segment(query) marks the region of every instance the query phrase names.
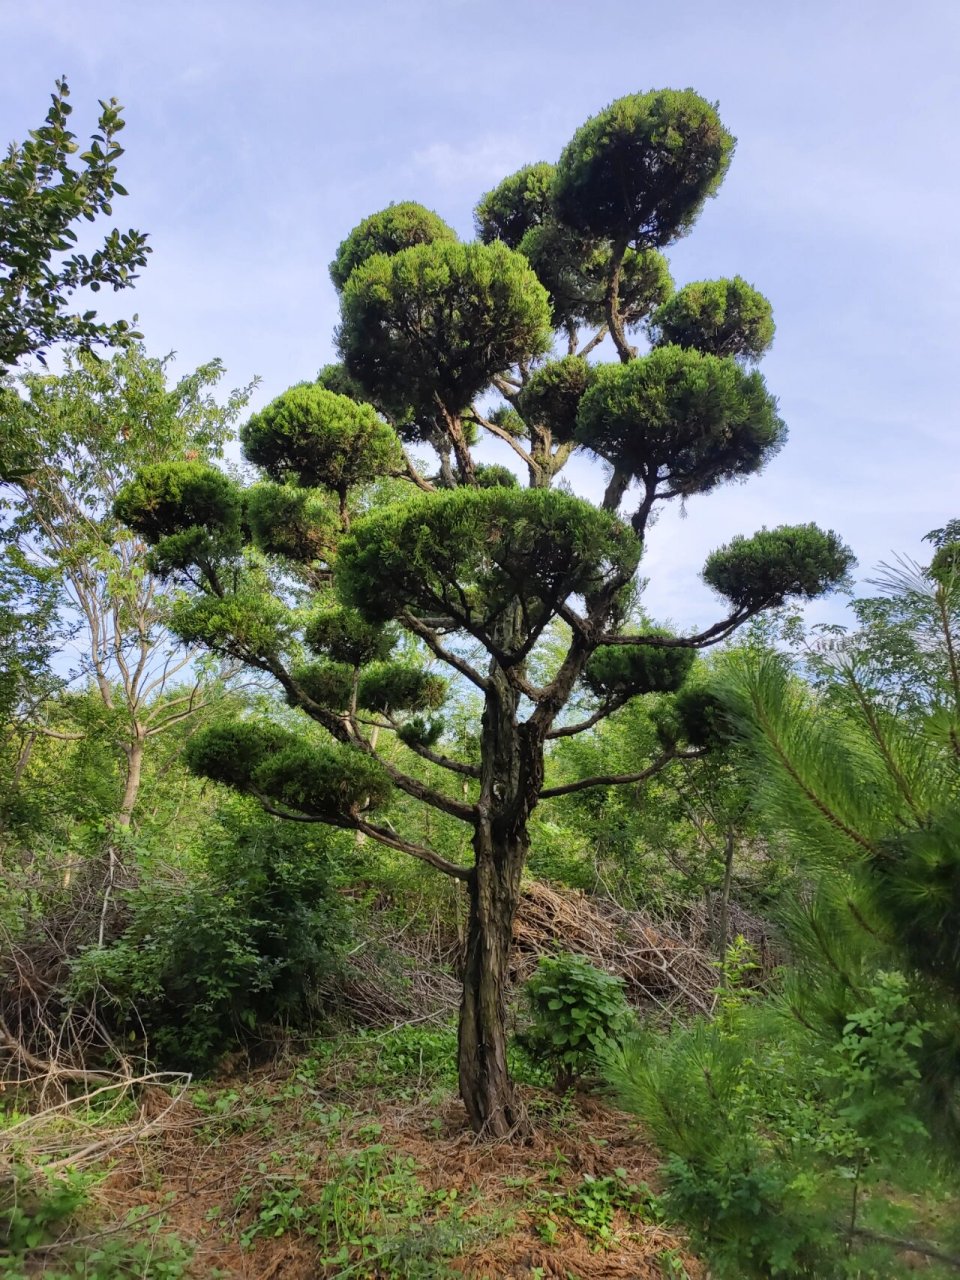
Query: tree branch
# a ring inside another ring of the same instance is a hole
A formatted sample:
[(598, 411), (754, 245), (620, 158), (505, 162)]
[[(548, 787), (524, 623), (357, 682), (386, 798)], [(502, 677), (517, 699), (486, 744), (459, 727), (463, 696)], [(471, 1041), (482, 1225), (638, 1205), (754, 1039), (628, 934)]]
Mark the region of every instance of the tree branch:
[(551, 730), (545, 735), (547, 739), (553, 739), (572, 736), (588, 730), (626, 704), (631, 695), (624, 695), (605, 704), (585, 720), (574, 724)]
[(470, 824), (475, 823), (478, 813), (477, 807), (451, 798), (408, 775), (378, 755), (366, 739), (362, 739), (355, 743), (376, 760), (399, 789), (414, 798), (450, 816)]
[(422, 476), (414, 466), (405, 449), (401, 450), (405, 471), (396, 473), (400, 478), (404, 477), (409, 479), (419, 488), (425, 492), (436, 492), (436, 486)]
[(439, 638), (433, 630), (409, 611), (405, 610), (400, 616), (399, 621), (426, 643), (437, 658), (451, 666), (485, 693), (489, 687), (489, 681), (467, 662), (451, 652), (440, 642)]
[[(421, 744), (401, 739), (403, 745), (422, 758), (449, 771), (477, 779), (482, 775), (479, 766), (460, 761), (435, 752)], [(400, 727), (393, 718), (389, 717), (387, 723), (381, 723), (378, 727), (390, 729), (397, 733)]]
[(585, 357), (600, 344), (607, 335), (608, 331), (608, 327), (605, 323), (597, 332), (576, 354), (581, 357)]
[(631, 774), (622, 774), (600, 775), (583, 779), (559, 787), (543, 789), (540, 794), (540, 799), (550, 798), (577, 792), (591, 787), (621, 785), (642, 782), (654, 776), (674, 760), (682, 760), (702, 757), (706, 753), (702, 750), (680, 753), (672, 750), (665, 753), (644, 770)]
[(651, 645), (659, 647), (702, 648), (718, 643), (747, 620), (763, 610), (764, 605), (756, 608), (738, 610), (727, 618), (702, 632), (686, 637), (661, 637), (651, 634), (604, 634), (598, 639), (598, 644), (607, 645)]
[(388, 829), (372, 824), (358, 818), (355, 823), (356, 829), (366, 835), (391, 848), (407, 853), (416, 858), (427, 863), (447, 875), (464, 881), (468, 880), (471, 873), (470, 869), (451, 862), (427, 847), (404, 840)]
[(619, 306), (619, 290), (623, 261), (628, 244), (627, 238), (622, 238), (614, 244), (611, 253), (611, 262), (606, 295), (607, 325), (622, 362), (626, 363), (636, 357), (636, 349), (627, 342)]
[(89, 735), (82, 733), (69, 733), (53, 730), (40, 725), (32, 724), (25, 726), (30, 733), (37, 733), (43, 736), (64, 741), (81, 741), (86, 739)]
[(471, 413), (477, 423), (493, 435), (502, 440), (520, 457), (531, 471), (539, 474), (542, 469), (539, 463), (504, 429), (497, 424), (484, 418), (476, 408), (471, 408)]

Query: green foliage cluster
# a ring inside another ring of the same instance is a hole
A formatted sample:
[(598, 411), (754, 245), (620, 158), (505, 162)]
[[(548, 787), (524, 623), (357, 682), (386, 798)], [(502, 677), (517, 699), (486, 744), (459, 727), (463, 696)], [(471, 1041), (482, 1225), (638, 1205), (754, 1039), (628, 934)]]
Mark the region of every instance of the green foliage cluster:
[(565, 1089), (585, 1074), (595, 1071), (598, 1063), (634, 1026), (634, 1017), (626, 1001), (622, 980), (600, 970), (582, 958), (570, 955), (541, 956), (535, 973), (526, 984), (524, 995), (531, 1021), (518, 1036), (519, 1043), (534, 1060), (547, 1064), (555, 1070), (558, 1086)]
[(608, 1071), (623, 1104), (641, 1116), (668, 1156), (663, 1204), (669, 1214), (687, 1226), (718, 1277), (859, 1275), (880, 1262), (885, 1275), (898, 1274), (888, 1242), (873, 1243), (878, 1229), (895, 1221), (904, 1185), (914, 1191), (937, 1180), (926, 1133), (913, 1108), (909, 1084), (917, 1078), (921, 1028), (901, 974), (879, 974), (835, 1038), (812, 1039), (781, 1005), (751, 1001), (730, 988), (717, 1021), (676, 1028), (667, 1036), (649, 1031), (626, 1041), (608, 1060)]
[(815, 524), (764, 529), (749, 538), (734, 537), (728, 545), (710, 554), (703, 570), (703, 580), (738, 609), (754, 609), (761, 604), (768, 607), (781, 605), (786, 598), (812, 599), (823, 593), (826, 583), (844, 581), (852, 564), (852, 556), (835, 533), (822, 531)]
[(460, 414), (494, 377), (518, 361), (546, 352), (550, 341), (550, 314), (546, 293), (525, 259), (502, 244), (463, 244), (441, 241), (404, 250), (393, 256), (376, 256), (350, 275), (343, 292), (337, 342), (347, 370), (373, 397), (390, 406), (412, 406), (417, 413), (436, 414), (438, 402), (448, 414)]
[(238, 490), (228, 477), (211, 465), (195, 461), (158, 463), (142, 468), (117, 499), (114, 512), (119, 520), (133, 524), (152, 545), (152, 559), (158, 573), (165, 573), (234, 554), (240, 547), (242, 506)]
[(323, 741), (311, 742), (290, 730), (259, 721), (232, 720), (210, 725), (198, 731), (187, 744), (186, 759), (191, 770), (238, 790), (245, 790), (295, 812), (299, 810), (334, 825), (354, 807), (376, 808), (387, 803), (391, 793), (391, 782), (381, 763), (354, 746)]
[(107, 1018), (119, 1036), (143, 1040), (152, 1058), (167, 1070), (206, 1071), (236, 1043), (251, 1043), (280, 1025), (306, 1027), (320, 1016), (320, 984), (332, 974), (341, 924), (328, 892), (330, 836), (268, 818), (247, 801), (223, 804), (196, 854), (196, 868), (188, 883), (177, 885), (153, 878), (127, 894), (128, 925), (108, 947), (86, 950), (74, 962), (70, 985), (71, 998), (81, 1000), (96, 989), (101, 1018)]
[(614, 240), (636, 241), (649, 246), (661, 246), (690, 230), (707, 198), (716, 193), (730, 163), (735, 141), (721, 124), (715, 108), (691, 91), (662, 90), (622, 97), (580, 127), (561, 156), (554, 181), (554, 199), (559, 216), (569, 226)]
[(383, 422), (372, 407), (327, 390), (314, 383), (303, 383), (289, 389), (252, 417), (240, 431), (246, 457), (259, 466), (278, 484), (290, 479), (305, 487), (322, 487), (342, 495), (355, 485), (367, 483), (399, 466), (400, 456), (395, 433)]
[(786, 431), (760, 373), (745, 373), (736, 363), (697, 350), (671, 346), (655, 350), (647, 356), (624, 364), (599, 367), (584, 397), (577, 418), (577, 440), (632, 475), (666, 480), (673, 492), (686, 495), (706, 492), (723, 481), (758, 471), (784, 443)]
[(353, 666), (361, 666), (369, 662), (385, 662), (398, 640), (396, 630), (390, 627), (370, 626), (356, 610), (341, 608), (324, 609), (311, 614), (304, 629), (305, 644), (316, 653), (328, 656), (335, 661)]
[[(177, 596), (170, 611), (169, 620), (171, 630), (186, 645), (202, 645), (215, 654), (267, 666), (289, 648), (295, 633), (295, 618), (285, 601), (267, 591), (268, 581), (262, 573), (251, 572), (234, 575), (234, 589), (231, 593)], [(172, 566), (161, 565), (154, 554), (153, 562), (159, 568)], [(158, 546), (162, 546), (167, 539), (161, 539)]]
[(330, 267), (331, 278), (338, 291), (343, 289), (353, 271), (377, 255), (392, 255), (421, 244), (456, 241), (456, 234), (437, 214), (414, 202), (399, 202), (363, 220), (338, 247), (336, 256)]
[(695, 659), (695, 651), (688, 647), (646, 644), (637, 646), (601, 645), (591, 654), (584, 671), (584, 682), (593, 693), (600, 697), (676, 692), (681, 688), (690, 672)]
[(551, 431), (555, 440), (562, 443), (574, 441), (581, 401), (595, 374), (594, 368), (582, 357), (571, 355), (559, 360), (547, 362), (534, 372), (522, 390), (519, 401), (524, 413), (531, 421), (544, 423)]
[(336, 576), (342, 597), (372, 622), (396, 617), (406, 609), (448, 612), (468, 630), (485, 627), (512, 597), (523, 600), (539, 630), (559, 602), (573, 592), (590, 593), (601, 589), (604, 579), (638, 563), (640, 547), (635, 537), (614, 517), (581, 500), (556, 491), (475, 490), (466, 488), (424, 499), (413, 499), (358, 522), (341, 544)]
[(500, 240), (511, 249), (518, 249), (527, 231), (548, 219), (550, 208), (550, 194), (554, 173), (554, 166), (544, 161), (523, 168), (503, 181), (499, 186), (482, 197), (475, 209), (475, 224), (479, 239), (487, 244)]
[(77, 289), (89, 288), (93, 293), (106, 285), (116, 291), (133, 285), (151, 250), (141, 232), (112, 230), (93, 254), (80, 251), (75, 223), (112, 215), (112, 199), (127, 192), (117, 180), (117, 162), (124, 152), (117, 139), (125, 124), (118, 100), (100, 101), (100, 115), (88, 148), (78, 154), (79, 167), (70, 162), (80, 147), (68, 124), (72, 109), (67, 81), (58, 79), (45, 120), (22, 144), (12, 143), (0, 163), (0, 368), (12, 365), (29, 353), (41, 359), (52, 344), (67, 341), (89, 346), (96, 344), (127, 344), (140, 337), (126, 321), (98, 322), (95, 311), (71, 312), (70, 306)]
[[(136, 1210), (127, 1215), (128, 1230), (92, 1232), (83, 1218), (91, 1203), (93, 1190), (102, 1175), (76, 1170), (38, 1176), (15, 1164), (0, 1186), (0, 1274), (7, 1280), (26, 1280), (38, 1274), (38, 1263), (48, 1280), (109, 1280), (134, 1275), (146, 1280), (180, 1280), (190, 1274), (194, 1250), (172, 1233), (164, 1230), (163, 1218), (153, 1218), (144, 1234), (135, 1230)], [(74, 1244), (75, 1235), (85, 1239)]]
[(265, 554), (303, 563), (330, 560), (335, 548), (337, 531), (334, 512), (323, 494), (291, 484), (276, 484), (261, 482), (247, 489), (244, 495), (244, 513), (253, 543)]
[(543, 1193), (548, 1209), (537, 1225), (538, 1232), (547, 1244), (555, 1244), (564, 1221), (572, 1224), (599, 1248), (614, 1249), (621, 1239), (614, 1229), (614, 1217), (618, 1209), (636, 1219), (654, 1221), (659, 1218), (659, 1207), (647, 1184), (628, 1183), (625, 1170), (617, 1170), (614, 1174), (603, 1176), (586, 1174), (578, 1186), (561, 1191)]
[(770, 302), (737, 275), (729, 280), (695, 282), (685, 286), (659, 308), (652, 319), (652, 334), (655, 345), (663, 346), (672, 344), (723, 357), (734, 357), (746, 361), (757, 361), (772, 344), (775, 329)]

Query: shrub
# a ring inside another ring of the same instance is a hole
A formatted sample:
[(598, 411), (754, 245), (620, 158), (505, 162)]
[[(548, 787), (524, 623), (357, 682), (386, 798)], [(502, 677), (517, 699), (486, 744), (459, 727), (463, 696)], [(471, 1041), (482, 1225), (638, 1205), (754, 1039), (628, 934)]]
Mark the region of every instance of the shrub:
[(633, 1027), (634, 1017), (626, 1001), (621, 980), (596, 968), (584, 959), (566, 954), (553, 957), (541, 957), (536, 972), (526, 985), (525, 996), (532, 1018), (531, 1025), (517, 1038), (533, 1059), (547, 1062), (555, 1069), (558, 1088), (566, 1088), (583, 1075)]
[(219, 814), (200, 853), (200, 867), (195, 877), (176, 888), (153, 881), (129, 893), (130, 924), (113, 946), (84, 952), (75, 964), (71, 982), (72, 994), (81, 998), (98, 987), (106, 993), (114, 1024), (127, 1036), (144, 1036), (149, 1053), (166, 1069), (199, 1071), (210, 1067), (222, 1053), (268, 1024), (309, 1022), (318, 1009), (318, 983), (332, 968), (337, 922), (327, 896), (326, 848), (333, 836), (269, 818), (249, 802), (231, 799)]
[[(928, 1165), (923, 1176), (929, 1188), (932, 1169), (923, 1128), (911, 1113), (922, 1027), (915, 1023), (900, 975), (881, 975), (850, 1011), (840, 1040), (814, 1038), (778, 1004), (724, 999), (718, 1019), (627, 1038), (605, 1061), (607, 1074), (625, 1108), (639, 1115), (666, 1155), (664, 1209), (689, 1230), (695, 1249), (704, 1253), (719, 1280), (899, 1274), (888, 1245), (905, 1244), (886, 1234), (886, 1245), (865, 1243), (857, 1227), (864, 1218), (869, 1226), (905, 1225), (906, 1161), (911, 1150)], [(923, 1234), (911, 1224), (904, 1233), (914, 1239)]]

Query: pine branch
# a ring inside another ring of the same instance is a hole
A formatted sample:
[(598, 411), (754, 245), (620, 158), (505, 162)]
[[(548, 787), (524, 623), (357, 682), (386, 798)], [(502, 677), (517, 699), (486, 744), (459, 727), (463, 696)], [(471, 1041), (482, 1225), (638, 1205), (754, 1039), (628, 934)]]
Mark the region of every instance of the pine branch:
[(421, 620), (407, 610), (400, 615), (400, 622), (426, 643), (435, 656), (458, 671), (485, 693), (489, 687), (489, 681), (464, 660), (447, 649), (441, 642), (436, 633)]
[(521, 459), (534, 474), (541, 475), (542, 469), (539, 463), (505, 430), (497, 424), (485, 418), (476, 408), (471, 408), (471, 414), (477, 423), (491, 434), (505, 442)]
[(699, 633), (687, 637), (665, 636), (661, 637), (654, 634), (604, 634), (598, 638), (598, 644), (607, 645), (649, 645), (665, 648), (702, 648), (711, 646), (720, 642), (750, 618), (763, 611), (768, 606), (764, 604), (753, 608), (738, 610), (717, 624)]
[[(403, 745), (422, 758), (438, 766), (448, 770), (477, 780), (482, 775), (479, 766), (456, 760), (445, 755), (435, 752), (419, 743), (402, 739)], [(381, 723), (378, 727), (386, 728), (398, 733), (400, 727), (393, 718), (388, 718), (387, 722)]]
[(389, 847), (406, 853), (432, 866), (436, 869), (451, 877), (466, 881), (470, 878), (471, 869), (451, 862), (427, 847), (404, 840), (388, 829), (370, 823), (358, 818), (354, 824), (355, 829)]
[(616, 699), (608, 702), (583, 721), (551, 730), (545, 735), (546, 739), (554, 739), (572, 736), (588, 730), (626, 704), (629, 699), (629, 695), (624, 695)]
[(645, 769), (637, 773), (600, 775), (583, 779), (557, 787), (544, 789), (540, 794), (540, 800), (574, 793), (591, 787), (622, 785), (643, 782), (656, 775), (674, 760), (687, 760), (701, 757), (706, 753), (702, 750), (681, 753), (672, 750), (665, 753)]

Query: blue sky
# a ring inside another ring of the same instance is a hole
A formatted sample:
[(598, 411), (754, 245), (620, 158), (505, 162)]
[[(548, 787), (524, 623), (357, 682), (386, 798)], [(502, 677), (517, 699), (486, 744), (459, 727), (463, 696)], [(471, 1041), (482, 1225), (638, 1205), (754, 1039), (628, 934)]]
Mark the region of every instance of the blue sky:
[[(435, 209), (467, 237), (477, 197), (526, 161), (555, 159), (578, 124), (619, 95), (659, 87), (691, 87), (714, 101), (739, 144), (728, 178), (690, 236), (668, 251), (677, 282), (740, 273), (772, 299), (777, 339), (762, 367), (792, 432), (787, 447), (762, 476), (665, 513), (651, 534), (645, 565), (650, 610), (681, 625), (708, 624), (719, 614), (697, 574), (708, 551), (739, 531), (810, 519), (839, 531), (858, 556), (861, 576), (896, 550), (921, 555), (920, 535), (960, 513), (956, 440), (960, 360), (960, 148), (960, 7), (955, 0), (778, 0), (680, 0), (676, 3), (546, 0), (262, 1), (0, 0), (0, 41), (5, 53), (0, 95), (0, 144), (39, 124), (56, 75), (70, 78), (78, 133), (93, 128), (97, 97), (118, 96), (128, 119), (120, 178), (132, 194), (114, 207), (119, 223), (150, 231), (154, 255), (134, 294), (120, 295), (120, 314), (136, 310), (152, 354), (176, 349), (181, 372), (216, 355), (225, 359), (231, 386), (260, 375), (259, 404), (314, 372), (331, 357), (337, 303), (326, 269), (339, 241), (360, 218), (393, 200), (415, 199)], [(596, 471), (581, 463), (567, 473), (576, 488), (593, 497), (600, 486)], [(837, 616), (837, 605), (819, 604), (813, 616)]]

